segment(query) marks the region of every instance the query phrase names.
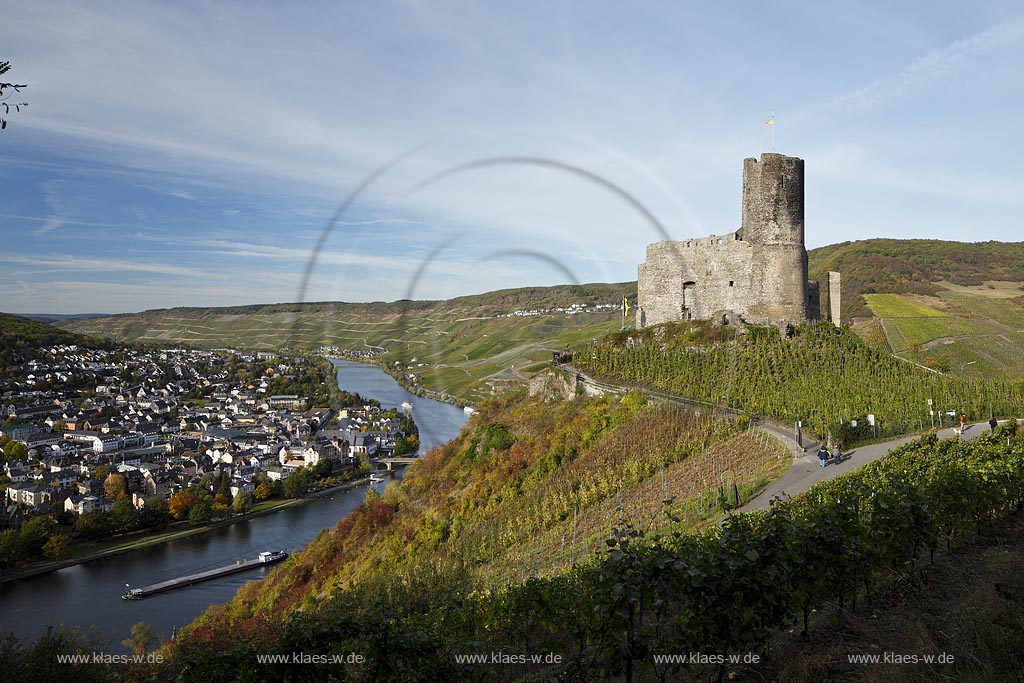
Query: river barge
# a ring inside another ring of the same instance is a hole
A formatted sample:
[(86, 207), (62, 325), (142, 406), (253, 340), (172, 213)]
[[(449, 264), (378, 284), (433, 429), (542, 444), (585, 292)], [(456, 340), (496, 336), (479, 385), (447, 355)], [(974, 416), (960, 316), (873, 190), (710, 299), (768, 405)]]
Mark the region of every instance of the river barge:
[(152, 595), (190, 586), (205, 581), (269, 565), (283, 560), (288, 557), (288, 553), (282, 549), (275, 551), (263, 551), (254, 559), (246, 559), (240, 560), (234, 564), (165, 581), (138, 588), (130, 588), (121, 597), (126, 600), (138, 600)]

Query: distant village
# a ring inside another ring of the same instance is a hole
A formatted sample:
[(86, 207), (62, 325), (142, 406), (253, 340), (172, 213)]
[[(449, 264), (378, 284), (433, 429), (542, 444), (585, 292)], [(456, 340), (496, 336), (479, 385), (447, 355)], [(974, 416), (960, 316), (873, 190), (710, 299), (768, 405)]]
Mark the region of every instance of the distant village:
[(544, 307), (533, 309), (521, 309), (499, 315), (496, 317), (527, 317), (545, 315), (552, 313), (563, 313), (567, 315), (576, 315), (591, 311), (617, 309), (622, 307), (621, 301), (616, 303), (606, 303), (598, 304), (576, 303), (563, 307)]
[[(271, 353), (194, 350), (87, 349), (74, 345), (57, 345), (24, 353), (30, 360), (5, 368), (0, 380), (0, 441), (5, 455), (1, 475), (0, 530), (16, 530), (32, 517), (52, 515), (64, 525), (92, 512), (111, 512), (121, 499), (140, 512), (155, 504), (163, 510), (176, 494), (207, 490), (222, 510), (233, 501), (257, 501), (275, 495), (305, 491), (285, 485), (291, 476), (315, 471), (318, 479), (367, 468), (369, 458), (395, 453), (415, 453), (418, 443), (411, 419), (339, 391), (329, 365), (323, 358), (283, 358)], [(236, 503), (232, 511), (246, 511)]]

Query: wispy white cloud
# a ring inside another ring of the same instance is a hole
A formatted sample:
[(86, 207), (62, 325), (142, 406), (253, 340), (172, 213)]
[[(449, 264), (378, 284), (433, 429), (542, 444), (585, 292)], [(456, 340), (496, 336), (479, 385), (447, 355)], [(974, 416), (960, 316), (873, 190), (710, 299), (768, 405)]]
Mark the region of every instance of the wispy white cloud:
[(44, 201), (51, 213), (46, 217), (45, 222), (37, 229), (37, 235), (44, 235), (66, 224), (68, 221), (66, 214), (66, 209), (60, 195), (60, 190), (63, 186), (65, 181), (59, 180), (52, 180), (44, 183), (43, 187)]
[(984, 30), (954, 41), (937, 50), (932, 51), (918, 58), (897, 73), (877, 79), (867, 84), (833, 98), (829, 103), (829, 108), (860, 110), (871, 109), (901, 97), (914, 90), (941, 80), (955, 70), (963, 67), (969, 62), (995, 51), (1024, 41), (1024, 19), (1015, 18), (1003, 22)]
[[(987, 152), (938, 150), (935, 139), (908, 140), (904, 132), (925, 115), (964, 119), (939, 86), (952, 80), (978, 89), (956, 94), (988, 104), (999, 86), (1000, 111), (969, 114), (975, 133), (1024, 106), (1010, 73), (984, 83), (994, 63), (1022, 63), (1020, 15), (979, 30), (937, 10), (928, 22), (896, 5), (853, 2), (810, 8), (799, 3), (746, 8), (741, 22), (729, 5), (587, 6), (567, 2), (487, 5), (461, 0), (441, 4), (402, 0), (369, 3), (311, 3), (288, 8), (259, 0), (242, 5), (48, 1), (20, 4), (4, 16), (17, 66), (32, 84), (32, 108), (0, 167), (0, 193), (33, 196), (33, 201), (3, 203), (8, 217), (35, 221), (12, 253), (39, 254), (56, 235), (77, 239), (77, 263), (54, 257), (13, 265), (26, 282), (36, 282), (24, 271), (102, 267), (124, 245), (150, 257), (110, 272), (176, 278), (177, 296), (234, 288), (255, 300), (293, 298), (312, 247), (340, 202), (388, 161), (410, 152), (367, 187), (336, 227), (313, 272), (319, 292), (350, 300), (403, 295), (405, 284), (431, 249), (458, 234), (420, 282), (423, 297), (551, 281), (561, 276), (535, 258), (483, 263), (487, 253), (544, 252), (584, 280), (633, 278), (647, 242), (662, 238), (616, 194), (565, 173), (508, 166), (450, 175), (410, 193), (425, 180), (461, 165), (495, 157), (537, 156), (581, 167), (630, 193), (677, 238), (732, 231), (739, 222), (741, 161), (768, 146), (762, 122), (775, 97), (807, 103), (808, 116), (779, 116), (786, 152), (806, 156), (808, 173), (809, 240), (824, 243), (858, 236), (837, 229), (843, 208), (817, 198), (837, 195), (849, 182), (871, 183), (880, 204), (920, 204), (922, 194), (1009, 210), (995, 217), (985, 238), (1016, 229), (1021, 148), (1013, 135)], [(38, 188), (54, 177), (70, 179), (47, 196)], [(1007, 9), (983, 2), (979, 23)], [(774, 35), (770, 65), (764, 65), (763, 35)], [(85, 204), (86, 181), (105, 190)], [(869, 111), (869, 124), (838, 115)], [(154, 291), (140, 288), (137, 309)], [(27, 193), (22, 171), (36, 180)], [(869, 45), (862, 61), (849, 58)]]
[(156, 262), (148, 259), (127, 258), (123, 259), (109, 259), (90, 257), (77, 257), (73, 256), (57, 257), (46, 255), (33, 255), (4, 253), (0, 255), (0, 262), (68, 272), (79, 272), (94, 271), (106, 273), (142, 273), (197, 278), (207, 277), (208, 272), (199, 269)]

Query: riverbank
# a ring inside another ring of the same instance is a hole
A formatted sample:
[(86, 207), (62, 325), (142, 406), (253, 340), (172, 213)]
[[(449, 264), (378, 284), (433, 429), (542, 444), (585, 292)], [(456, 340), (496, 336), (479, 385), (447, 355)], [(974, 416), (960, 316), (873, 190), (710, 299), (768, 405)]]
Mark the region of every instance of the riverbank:
[[(110, 546), (78, 556), (61, 560), (38, 562), (0, 575), (0, 584), (27, 578), (90, 562), (123, 554), (175, 540), (189, 537), (300, 505), (319, 498), (370, 483), (369, 477), (363, 477), (307, 494), (303, 497), (283, 500), (274, 505), (260, 510), (210, 522), (199, 526), (162, 532), (140, 534), (132, 540), (119, 539)], [(188, 524), (188, 522), (178, 522), (177, 524)]]
[(463, 408), (470, 404), (462, 398), (445, 393), (433, 391), (416, 384), (409, 383), (403, 374), (395, 369), (384, 360), (377, 357), (368, 358), (342, 355), (326, 355), (327, 360), (342, 360), (350, 362), (356, 362), (375, 366), (396, 381), (401, 388), (416, 396), (429, 399)]

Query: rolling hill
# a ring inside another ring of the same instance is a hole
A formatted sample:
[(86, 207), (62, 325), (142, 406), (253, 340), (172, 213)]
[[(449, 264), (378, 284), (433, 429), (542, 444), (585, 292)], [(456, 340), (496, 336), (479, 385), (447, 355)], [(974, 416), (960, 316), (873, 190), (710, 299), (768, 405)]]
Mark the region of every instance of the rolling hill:
[(944, 372), (953, 372), (967, 377), (995, 379), (1024, 377), (1024, 243), (966, 243), (931, 240), (905, 240), (877, 239), (828, 246), (809, 252), (809, 276), (824, 284), (829, 270), (842, 272), (842, 321), (849, 322), (866, 339), (875, 341), (899, 357)]
[[(560, 348), (583, 345), (621, 327), (621, 297), (635, 301), (636, 282), (509, 289), (441, 301), (276, 304), (217, 308), (178, 308), (60, 322), (62, 328), (83, 334), (152, 343), (260, 349), (336, 347), (351, 352), (377, 355), (375, 361), (423, 388), (465, 403), (474, 403), (507, 386), (522, 384)], [(843, 319), (865, 339), (905, 359), (941, 371), (988, 379), (1024, 377), (1024, 243), (963, 243), (928, 240), (875, 239), (827, 246), (809, 252), (809, 277), (824, 283), (831, 269), (843, 273)], [(587, 306), (571, 313), (563, 310), (575, 304)]]
[(635, 282), (510, 289), (440, 301), (411, 301), (360, 303), (307, 303), (215, 308), (179, 308), (63, 322), (63, 326), (82, 334), (107, 335), (124, 340), (170, 345), (182, 343), (198, 346), (254, 349), (314, 349), (329, 345), (349, 354), (367, 354), (406, 381), (465, 403), (474, 403), (492, 394), (492, 390), (524, 383), (531, 373), (549, 363), (552, 351), (595, 339), (622, 326), (621, 302), (624, 295), (635, 296)]

